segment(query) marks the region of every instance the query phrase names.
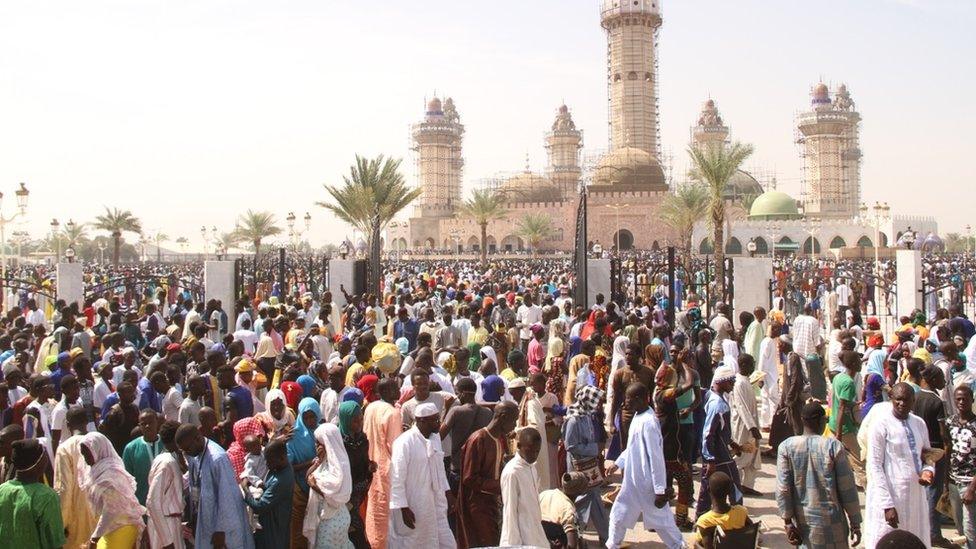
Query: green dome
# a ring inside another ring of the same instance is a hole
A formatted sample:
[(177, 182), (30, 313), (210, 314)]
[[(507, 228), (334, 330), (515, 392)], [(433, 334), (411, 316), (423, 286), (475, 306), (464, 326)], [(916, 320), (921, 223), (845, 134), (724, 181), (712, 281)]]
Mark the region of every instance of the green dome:
[(798, 219), (801, 217), (797, 208), (796, 200), (788, 194), (779, 191), (771, 190), (762, 194), (756, 198), (751, 207), (749, 215), (749, 220), (781, 220)]

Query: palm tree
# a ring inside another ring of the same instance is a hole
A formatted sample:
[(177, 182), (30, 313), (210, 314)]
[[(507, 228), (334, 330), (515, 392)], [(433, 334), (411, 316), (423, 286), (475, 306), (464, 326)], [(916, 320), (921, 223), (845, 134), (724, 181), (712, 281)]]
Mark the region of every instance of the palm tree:
[(680, 236), (680, 246), (683, 254), (690, 256), (692, 247), (692, 234), (695, 223), (704, 218), (708, 212), (709, 197), (708, 190), (705, 186), (699, 183), (689, 183), (676, 186), (673, 193), (666, 196), (662, 201), (658, 212), (663, 221)]
[(736, 142), (727, 147), (689, 147), (688, 152), (692, 162), (692, 167), (689, 174), (692, 180), (705, 184), (709, 194), (708, 207), (709, 221), (713, 231), (714, 255), (716, 270), (716, 278), (719, 284), (720, 295), (725, 295), (726, 288), (724, 262), (724, 224), (726, 220), (725, 201), (724, 196), (728, 182), (737, 172), (743, 163), (754, 151), (751, 145)]
[(480, 251), (482, 264), (486, 264), (487, 246), (487, 227), (490, 221), (504, 219), (507, 214), (505, 207), (505, 196), (488, 189), (477, 189), (473, 191), (472, 196), (461, 205), (460, 210), (461, 214), (472, 219), (480, 226)]
[(240, 235), (235, 230), (230, 232), (224, 232), (220, 234), (217, 241), (218, 245), (226, 251), (236, 247), (241, 241)]
[(97, 229), (109, 232), (113, 240), (113, 263), (117, 264), (119, 262), (120, 250), (122, 242), (122, 236), (124, 232), (131, 232), (140, 234), (142, 229), (140, 220), (133, 215), (129, 210), (120, 210), (117, 208), (110, 209), (105, 206), (105, 214), (97, 216), (93, 226)]
[(527, 213), (519, 222), (515, 234), (525, 239), (531, 252), (537, 251), (543, 242), (552, 236), (554, 232), (551, 219), (548, 215), (540, 213)]
[(343, 177), (343, 186), (323, 185), (335, 203), (315, 202), (319, 206), (325, 208), (367, 236), (367, 244), (369, 251), (368, 287), (370, 292), (378, 292), (380, 279), (380, 241), (382, 229), (402, 210), (422, 194), (422, 188), (409, 188), (399, 170), (401, 161), (385, 158), (382, 154), (370, 160), (356, 155), (355, 162), (350, 168), (350, 174)]
[(152, 237), (156, 247), (156, 259), (157, 263), (161, 261), (161, 243), (165, 242), (170, 240), (170, 237), (164, 233), (160, 231), (156, 231)]
[(263, 211), (256, 212), (249, 209), (244, 214), (239, 215), (236, 226), (233, 232), (236, 237), (235, 243), (242, 241), (250, 242), (253, 246), (256, 262), (259, 256), (261, 243), (264, 238), (280, 234), (282, 230), (276, 226), (276, 221), (274, 216), (271, 212)]
[(85, 223), (79, 223), (77, 224), (72, 222), (65, 225), (65, 226), (62, 230), (62, 237), (67, 247), (73, 248), (76, 247), (87, 239), (87, 231)]

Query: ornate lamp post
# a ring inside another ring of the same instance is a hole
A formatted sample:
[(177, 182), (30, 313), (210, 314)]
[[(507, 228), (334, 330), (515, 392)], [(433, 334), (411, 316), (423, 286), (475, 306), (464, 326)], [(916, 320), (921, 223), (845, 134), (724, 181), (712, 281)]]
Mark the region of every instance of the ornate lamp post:
[(103, 241), (99, 241), (97, 245), (98, 248), (100, 253), (100, 263), (104, 264), (104, 252), (107, 248), (107, 244)]
[(873, 224), (875, 228), (874, 252), (875, 258), (875, 272), (876, 276), (881, 276), (880, 262), (879, 258), (880, 238), (880, 229), (882, 224), (889, 218), (890, 208), (886, 203), (882, 203), (876, 202), (874, 206), (870, 209), (871, 213), (869, 215), (869, 209), (863, 202), (859, 209), (862, 220)]
[(781, 229), (780, 224), (774, 220), (767, 220), (764, 225), (765, 235), (769, 237), (770, 241), (770, 256), (775, 260), (776, 241), (776, 237), (779, 233)]
[[(10, 217), (5, 216), (0, 213), (0, 278), (6, 279), (7, 257), (6, 249), (5, 228), (6, 224), (12, 221), (21, 215), (25, 215), (28, 200), (29, 192), (22, 181), (20, 187), (15, 193), (17, 202), (17, 211), (13, 213)], [(0, 192), (0, 208), (2, 208), (2, 202), (3, 194)]]
[(51, 221), (50, 225), (51, 229), (51, 234), (52, 238), (56, 241), (54, 252), (55, 252), (55, 263), (60, 262), (61, 252), (61, 236), (59, 233), (60, 223), (56, 218)]
[(450, 231), (450, 235), (455, 244), (455, 253), (461, 254), (460, 242), (461, 232), (456, 228)]
[(805, 229), (810, 238), (810, 254), (811, 260), (815, 259), (817, 252), (817, 242), (816, 237), (819, 232), (821, 225), (821, 220), (816, 217), (811, 217), (806, 220)]

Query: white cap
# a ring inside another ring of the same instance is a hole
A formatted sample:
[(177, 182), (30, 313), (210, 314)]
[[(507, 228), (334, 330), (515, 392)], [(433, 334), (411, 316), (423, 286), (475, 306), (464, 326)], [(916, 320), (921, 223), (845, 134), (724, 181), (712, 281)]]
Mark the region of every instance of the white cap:
[(516, 388), (525, 388), (526, 386), (525, 379), (518, 377), (509, 382), (508, 387), (509, 389)]
[(422, 418), (431, 416), (439, 414), (439, 412), (436, 405), (432, 403), (421, 403), (415, 408), (414, 415), (415, 418)]

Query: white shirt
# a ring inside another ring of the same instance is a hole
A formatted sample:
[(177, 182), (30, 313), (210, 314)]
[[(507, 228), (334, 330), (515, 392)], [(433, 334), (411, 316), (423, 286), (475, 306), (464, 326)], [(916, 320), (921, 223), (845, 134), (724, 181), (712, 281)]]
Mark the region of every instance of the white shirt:
[(235, 341), (241, 341), (244, 346), (244, 352), (249, 355), (253, 355), (259, 338), (259, 336), (253, 331), (245, 329), (239, 329), (233, 333), (233, 337)]
[(99, 378), (94, 387), (93, 394), (93, 406), (100, 411), (105, 401), (112, 392), (112, 390), (106, 382)]
[(26, 316), (26, 322), (34, 326), (45, 326), (46, 320), (44, 313), (39, 309), (34, 310), (29, 312)]
[[(444, 454), (439, 436), (435, 433), (428, 439), (423, 436), (417, 428), (413, 427), (396, 438), (393, 443), (390, 470), (390, 501), (389, 547), (408, 547), (429, 549), (438, 548), (443, 549), (456, 548), (456, 543), (447, 520), (446, 492), (449, 488), (444, 467)], [(408, 506), (415, 516), (415, 528), (411, 529), (404, 524), (400, 510)]]
[(841, 284), (836, 287), (837, 299), (837, 306), (850, 306), (850, 301), (851, 291), (849, 287), (845, 284)]
[(530, 327), (534, 324), (542, 322), (542, 308), (536, 305), (527, 306), (523, 304), (518, 308), (516, 315), (516, 323), (521, 326), (520, 333), (520, 339), (527, 340), (531, 338), (531, 334)]
[(180, 392), (175, 386), (171, 386), (164, 397), (162, 404), (162, 409), (165, 420), (179, 421), (179, 412), (183, 399), (183, 398)]

